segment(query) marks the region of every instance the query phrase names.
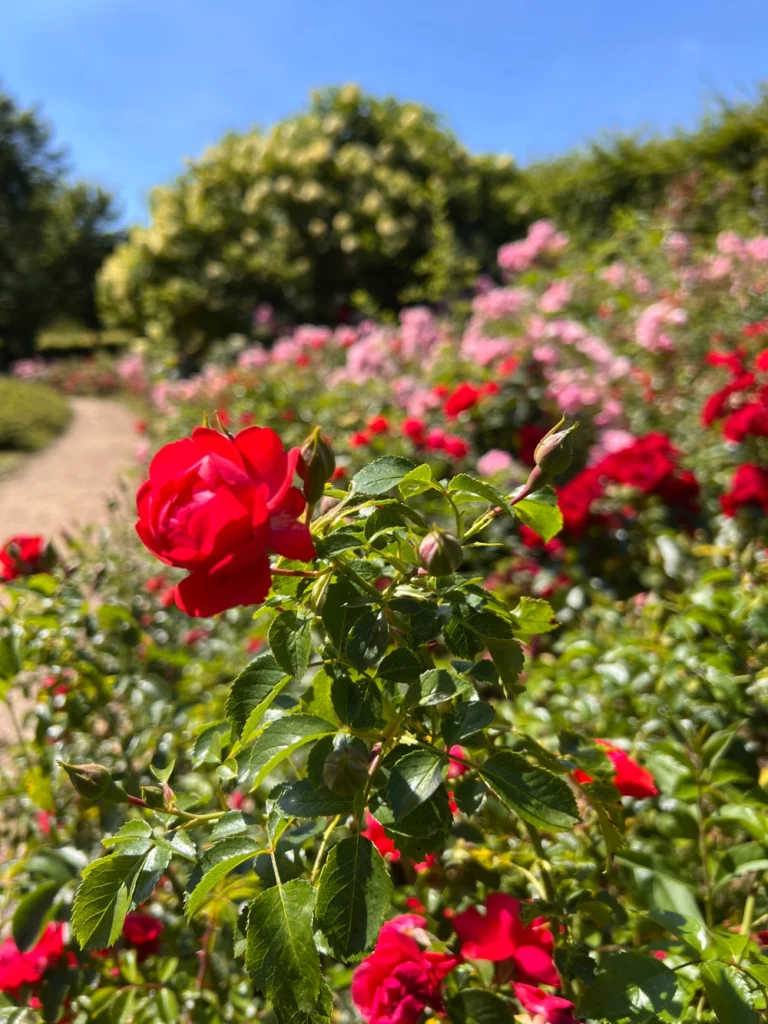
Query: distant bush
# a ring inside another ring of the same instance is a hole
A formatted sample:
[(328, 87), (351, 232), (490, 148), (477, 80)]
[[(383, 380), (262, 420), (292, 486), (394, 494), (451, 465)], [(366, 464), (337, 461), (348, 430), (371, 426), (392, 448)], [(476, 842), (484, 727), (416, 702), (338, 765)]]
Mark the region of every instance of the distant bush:
[(49, 387), (41, 384), (0, 377), (0, 451), (37, 451), (45, 447), (68, 426), (71, 416), (71, 411), (65, 398)]
[[(151, 339), (175, 338), (183, 353), (199, 356), (215, 338), (248, 330), (255, 306), (267, 301), (289, 317), (328, 323), (343, 319), (353, 305), (363, 309), (397, 309), (403, 302), (468, 287), (482, 265), (491, 265), (498, 244), (520, 234), (525, 224), (515, 208), (518, 174), (507, 157), (476, 157), (465, 150), (434, 114), (418, 104), (365, 96), (353, 85), (316, 94), (307, 113), (285, 119), (266, 133), (230, 134), (192, 165), (170, 186), (156, 189), (151, 198), (152, 218), (149, 228), (134, 228), (128, 241), (106, 262), (100, 277), (101, 310), (108, 323), (146, 333)], [(450, 281), (436, 280), (444, 276), (450, 266)]]
[(704, 118), (694, 131), (647, 139), (629, 136), (610, 138), (555, 160), (538, 162), (522, 172), (520, 185), (523, 196), (521, 206), (532, 218), (547, 216), (585, 244), (606, 237), (617, 227), (623, 214), (665, 214), (679, 229), (710, 237), (724, 229), (762, 233), (768, 223), (768, 86), (763, 86), (757, 103), (721, 104), (714, 113)]

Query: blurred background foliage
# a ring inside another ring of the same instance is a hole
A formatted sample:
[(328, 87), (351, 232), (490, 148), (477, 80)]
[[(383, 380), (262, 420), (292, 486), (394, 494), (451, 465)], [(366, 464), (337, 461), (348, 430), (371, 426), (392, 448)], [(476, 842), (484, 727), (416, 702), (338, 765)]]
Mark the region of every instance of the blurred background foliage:
[(491, 269), (499, 244), (523, 236), (531, 221), (551, 217), (585, 249), (603, 245), (618, 231), (626, 242), (642, 236), (643, 224), (660, 215), (704, 243), (724, 227), (753, 233), (765, 230), (768, 219), (768, 93), (764, 87), (756, 103), (722, 104), (693, 131), (666, 137), (609, 137), (558, 159), (517, 167), (508, 157), (470, 154), (433, 112), (417, 104), (369, 96), (349, 85), (314, 93), (307, 111), (286, 119), (269, 130), (227, 135), (168, 185), (156, 188), (151, 196), (149, 225), (133, 227), (125, 240), (116, 229), (116, 204), (104, 190), (69, 181), (65, 162), (38, 112), (21, 109), (7, 94), (0, 99), (0, 364), (45, 349), (83, 350), (122, 342), (133, 334), (175, 343), (190, 366), (201, 358), (214, 340), (248, 330), (255, 304), (269, 301), (285, 320), (335, 323), (359, 316), (395, 312), (405, 303), (459, 297), (480, 272)]

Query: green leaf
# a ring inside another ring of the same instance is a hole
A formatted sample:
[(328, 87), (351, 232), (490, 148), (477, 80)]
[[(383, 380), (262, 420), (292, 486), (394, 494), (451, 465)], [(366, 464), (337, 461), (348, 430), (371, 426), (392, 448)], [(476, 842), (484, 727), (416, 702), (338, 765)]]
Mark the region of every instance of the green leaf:
[(484, 640), (493, 639), (505, 640), (514, 638), (512, 623), (507, 619), (490, 611), (486, 610), (471, 615), (467, 621), (467, 625)]
[(443, 490), (437, 484), (433, 483), (431, 467), (427, 464), (422, 464), (412, 469), (404, 475), (400, 481), (399, 486), (400, 491), (404, 498), (415, 496), (433, 488), (439, 490)]
[(298, 1020), (300, 1014), (311, 1015), (324, 1014), (327, 1006), (319, 957), (314, 943), (313, 924), (315, 891), (307, 881), (296, 879), (263, 891), (254, 900), (249, 910), (246, 951), (246, 967), (256, 986), (272, 1003), (279, 1021)]
[(249, 790), (256, 788), (269, 774), (278, 765), (298, 748), (323, 736), (336, 732), (336, 727), (325, 720), (312, 715), (298, 714), (290, 714), (267, 725), (250, 747), (241, 752), (237, 759), (240, 784)]
[(358, 619), (365, 613), (369, 605), (355, 586), (346, 579), (337, 579), (329, 585), (322, 608), (321, 617), (326, 630), (334, 645), (340, 653), (344, 654), (346, 639), (350, 630)]
[(484, 643), (476, 631), (471, 628), (460, 615), (455, 612), (444, 630), (444, 638), (449, 651), (458, 657), (470, 660), (474, 659), (479, 652), (483, 650)]
[(155, 1000), (157, 1008), (158, 1018), (164, 1024), (174, 1024), (179, 1020), (180, 1012), (180, 1008), (178, 1000), (174, 992), (169, 988), (162, 988), (155, 993)]
[(187, 898), (186, 907), (186, 915), (188, 920), (194, 916), (203, 904), (208, 896), (218, 883), (240, 865), (263, 851), (255, 841), (246, 836), (237, 836), (218, 842), (207, 851), (200, 861), (200, 869), (201, 877)]
[(752, 1008), (749, 989), (744, 980), (735, 969), (716, 961), (708, 961), (700, 966), (700, 975), (710, 1004), (720, 1024), (757, 1024), (758, 1018), (756, 1011)]
[(387, 620), (383, 612), (370, 611), (365, 613), (356, 620), (347, 639), (346, 652), (347, 658), (358, 671), (362, 671), (376, 664), (383, 656), (389, 643), (389, 629)]
[(195, 742), (193, 754), (193, 766), (197, 768), (204, 764), (220, 764), (222, 760), (222, 753), (223, 745), (229, 743), (231, 738), (231, 726), (225, 722), (217, 722), (203, 728)]
[(344, 962), (358, 960), (374, 945), (392, 899), (393, 887), (385, 862), (370, 840), (357, 833), (343, 840), (331, 849), (320, 876), (316, 904), (316, 920), (326, 939), (333, 955)]
[(545, 600), (523, 596), (513, 610), (513, 614), (522, 632), (527, 635), (532, 635), (545, 633), (557, 628), (558, 624), (554, 617), (554, 613), (549, 603)]
[(60, 881), (53, 880), (44, 883), (25, 895), (19, 902), (12, 919), (12, 932), (13, 938), (20, 952), (25, 953), (36, 945), (50, 917), (51, 910), (61, 887)]
[(121, 933), (125, 917), (131, 905), (132, 896), (145, 859), (144, 855), (127, 856), (115, 853), (107, 857), (94, 861), (84, 871), (75, 898), (72, 916), (72, 925), (75, 938), (83, 950), (102, 949), (113, 945)]
[(13, 636), (9, 634), (4, 635), (0, 635), (0, 679), (12, 680), (20, 670), (19, 660)]
[(677, 998), (677, 980), (674, 972), (659, 960), (629, 951), (607, 953), (601, 963), (605, 969), (587, 990), (579, 1006), (579, 1016), (616, 1021), (628, 1018), (632, 1021), (647, 1022), (662, 1013), (669, 1014), (668, 1020), (679, 1020), (681, 1006)]
[(367, 494), (374, 495), (383, 494), (397, 486), (404, 477), (417, 467), (409, 460), (400, 456), (385, 456), (364, 467), (354, 476), (352, 482), (353, 490)]
[(448, 1019), (452, 1024), (513, 1024), (513, 1014), (510, 1004), (500, 996), (489, 991), (473, 988), (466, 988), (449, 1000), (446, 1007)]
[(448, 762), (436, 752), (424, 749), (419, 749), (407, 754), (396, 762), (392, 768), (388, 782), (388, 800), (397, 821), (401, 820), (432, 796), (441, 785), (448, 768)]
[(298, 681), (303, 677), (307, 669), (311, 653), (311, 616), (299, 615), (291, 611), (283, 611), (273, 620), (268, 633), (270, 646), (275, 659), (280, 667), (289, 675)]
[(418, 839), (424, 839), (450, 831), (453, 823), (453, 818), (448, 799), (447, 792), (443, 786), (439, 786), (429, 799), (419, 805), (412, 811), (401, 819), (390, 821), (382, 821), (388, 829), (397, 834)]
[(452, 700), (456, 697), (473, 692), (473, 686), (467, 679), (455, 676), (445, 669), (429, 669), (421, 674), (418, 686), (414, 686), (408, 693), (409, 701), (416, 702), (421, 706), (434, 706)]
[(376, 673), (378, 677), (388, 682), (410, 684), (418, 681), (424, 667), (419, 658), (405, 648), (397, 648), (386, 655), (379, 665)]
[(473, 701), (458, 701), (454, 710), (443, 715), (441, 722), (442, 735), (447, 747), (466, 741), (480, 732), (490, 725), (495, 716), (495, 710), (491, 705), (481, 700)]
[(546, 486), (516, 504), (513, 509), (522, 522), (539, 535), (546, 543), (562, 530), (563, 518), (557, 504), (557, 495), (551, 487)]
[(325, 787), (320, 787), (316, 789), (308, 779), (303, 779), (286, 786), (281, 793), (277, 802), (282, 812), (289, 816), (299, 818), (313, 818), (341, 814), (348, 814), (352, 806), (352, 797), (338, 797)]
[(649, 896), (651, 905), (659, 909), (676, 913), (690, 919), (703, 921), (693, 889), (689, 881), (680, 875), (679, 870), (667, 863), (662, 857), (643, 853), (634, 850), (618, 852), (615, 856), (616, 863), (629, 865), (638, 874), (638, 880), (648, 878), (650, 891)]
[(43, 1018), (38, 1014), (31, 1010), (23, 1008), (8, 1007), (6, 1008), (0, 1008), (0, 1024), (43, 1024)]
[(197, 858), (197, 850), (194, 843), (184, 829), (168, 832), (164, 837), (156, 836), (155, 841), (158, 847), (166, 850), (172, 854), (192, 862), (196, 862)]
[(354, 682), (347, 673), (340, 673), (333, 680), (331, 694), (334, 711), (342, 723), (359, 730), (368, 730), (373, 728), (380, 722), (382, 713), (382, 696), (376, 681), (365, 676)]
[(486, 646), (497, 670), (506, 695), (512, 697), (516, 691), (517, 683), (520, 673), (524, 667), (525, 657), (522, 647), (517, 640), (506, 640), (486, 639)]
[(241, 811), (234, 810), (226, 813), (217, 820), (209, 837), (212, 842), (217, 842), (224, 839), (228, 839), (246, 832), (248, 828), (246, 821)]
[(572, 790), (563, 779), (541, 768), (532, 765), (520, 755), (510, 751), (501, 751), (492, 755), (480, 768), (480, 773), (489, 786), (504, 804), (533, 826), (550, 831), (562, 831), (572, 828), (579, 820), (577, 805)]
[(290, 680), (290, 676), (280, 667), (272, 654), (267, 652), (259, 655), (251, 661), (235, 679), (232, 684), (226, 705), (226, 716), (245, 744), (257, 727), (264, 713), (284, 687)]
[(133, 855), (138, 856), (148, 853), (154, 845), (153, 831), (149, 824), (140, 820), (126, 822), (112, 837), (102, 837), (101, 843), (108, 849), (115, 849), (123, 856)]
[(514, 517), (514, 511), (507, 498), (495, 488), (483, 480), (476, 479), (466, 474), (460, 474), (451, 479), (448, 485), (448, 492), (457, 492), (471, 495), (491, 504), (500, 507), (509, 515)]

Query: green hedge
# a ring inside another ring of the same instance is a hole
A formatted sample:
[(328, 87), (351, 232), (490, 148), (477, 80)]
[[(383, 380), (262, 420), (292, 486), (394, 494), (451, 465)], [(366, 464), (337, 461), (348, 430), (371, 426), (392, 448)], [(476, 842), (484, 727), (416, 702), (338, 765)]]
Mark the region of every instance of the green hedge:
[(71, 417), (71, 411), (67, 400), (51, 388), (41, 384), (20, 381), (0, 376), (0, 451), (22, 451), (31, 452), (40, 450), (46, 446), (69, 425)]

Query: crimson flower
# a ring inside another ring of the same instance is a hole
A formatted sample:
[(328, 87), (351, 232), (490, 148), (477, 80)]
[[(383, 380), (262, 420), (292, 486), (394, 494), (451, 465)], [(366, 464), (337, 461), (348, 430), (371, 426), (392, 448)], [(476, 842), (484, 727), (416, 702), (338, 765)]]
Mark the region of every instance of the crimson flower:
[(450, 762), (447, 774), (447, 779), (454, 779), (460, 777), (466, 773), (469, 769), (464, 760), (466, 757), (466, 751), (459, 745), (452, 745), (448, 751)]
[(403, 435), (409, 438), (414, 444), (419, 445), (423, 444), (425, 434), (426, 426), (423, 420), (413, 417), (405, 419), (401, 427)]
[(351, 988), (352, 998), (364, 1021), (370, 1024), (417, 1024), (422, 1013), (427, 1007), (439, 1013), (443, 1010), (442, 986), (443, 978), (460, 962), (457, 957), (424, 948), (428, 938), (423, 930), (426, 924), (425, 919), (415, 914), (401, 915), (386, 923), (381, 930), (375, 950), (354, 971)]
[(370, 840), (382, 856), (392, 862), (398, 861), (401, 855), (400, 851), (397, 850), (393, 841), (386, 834), (384, 827), (370, 812), (366, 810), (366, 829), (359, 833)]
[(444, 414), (450, 418), (455, 418), (461, 413), (470, 409), (476, 405), (482, 393), (481, 390), (467, 383), (462, 383), (452, 392), (447, 396), (443, 404)]
[(304, 497), (292, 483), (300, 453), (297, 447), (286, 453), (278, 435), (273, 430), (252, 426), (232, 438), (207, 427), (195, 428), (191, 437), (166, 445), (156, 454), (149, 467), (149, 477), (137, 493), (138, 522), (136, 528), (141, 540), (161, 561), (190, 571), (174, 590), (177, 606), (188, 615), (209, 616), (238, 605), (260, 604), (271, 590), (270, 553), (308, 562), (315, 554), (308, 526), (298, 520), (305, 507)]
[(743, 507), (753, 505), (760, 507), (764, 512), (768, 513), (768, 470), (754, 464), (744, 464), (737, 469), (732, 478), (729, 491), (721, 497), (721, 504), (725, 515), (732, 518)]
[(387, 418), (383, 416), (377, 416), (370, 419), (368, 423), (368, 431), (374, 434), (386, 433), (389, 429), (389, 422)]
[(536, 1015), (537, 1021), (543, 1017), (543, 1024), (578, 1024), (573, 1015), (574, 1004), (560, 996), (546, 994), (542, 989), (523, 983), (517, 983), (512, 985), (515, 995), (525, 1010), (532, 1014)]
[(469, 453), (470, 449), (468, 442), (461, 438), (454, 435), (447, 435), (444, 439), (443, 448), (449, 455), (456, 459), (460, 459), (465, 457)]
[(20, 952), (12, 937), (7, 939), (0, 946), (0, 991), (16, 994), (22, 986), (37, 983), (48, 969), (57, 963), (64, 954), (64, 925), (60, 923), (49, 923), (35, 946), (26, 952)]
[(19, 534), (10, 538), (0, 550), (0, 581), (10, 581), (20, 576), (31, 575), (42, 570), (45, 545), (43, 537), (36, 535), (29, 535)]
[(155, 917), (149, 914), (136, 911), (127, 914), (123, 927), (123, 936), (128, 944), (137, 951), (137, 958), (140, 962), (153, 955), (158, 954), (160, 947), (160, 938), (165, 927), (163, 923)]
[[(634, 797), (639, 799), (657, 796), (659, 792), (651, 773), (619, 748), (613, 745), (610, 741), (603, 739), (596, 739), (596, 743), (605, 749), (607, 756), (614, 766), (615, 772), (612, 782), (623, 796)], [(573, 774), (575, 781), (582, 783), (588, 783), (594, 781), (592, 777), (581, 769), (577, 769)]]
[(520, 902), (505, 893), (493, 893), (486, 898), (484, 915), (476, 906), (454, 916), (453, 923), (461, 943), (460, 951), (463, 957), (498, 962), (510, 960), (514, 964), (519, 979), (535, 985), (542, 984), (559, 986), (560, 980), (552, 958), (554, 939), (544, 918), (539, 916), (530, 925), (524, 925), (520, 917)]

